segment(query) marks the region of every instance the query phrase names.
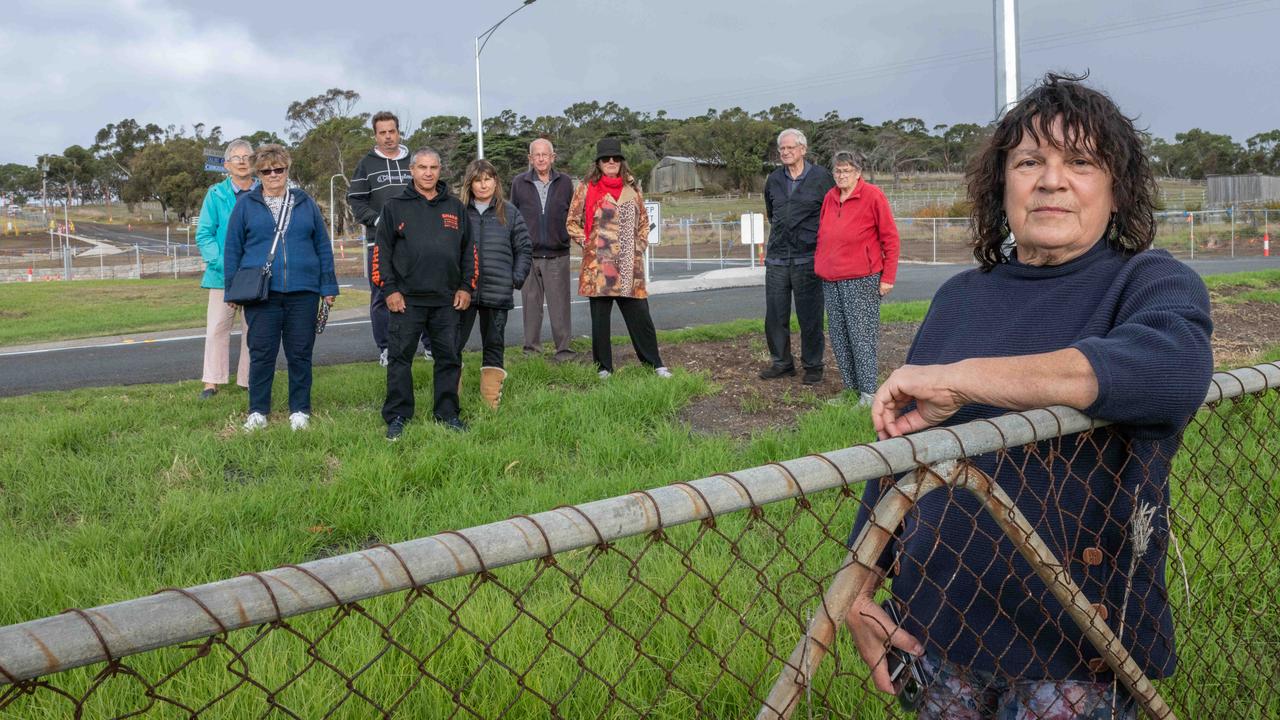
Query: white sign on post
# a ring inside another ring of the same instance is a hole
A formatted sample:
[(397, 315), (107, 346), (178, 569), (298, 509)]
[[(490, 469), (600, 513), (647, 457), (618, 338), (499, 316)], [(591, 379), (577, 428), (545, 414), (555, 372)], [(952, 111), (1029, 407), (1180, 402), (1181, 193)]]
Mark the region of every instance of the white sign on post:
[(749, 245), (760, 244), (764, 242), (764, 215), (761, 213), (748, 213), (741, 215), (740, 223), (741, 229), (741, 243)]
[(644, 203), (650, 226), (648, 233), (648, 244), (652, 246), (660, 245), (661, 237), (662, 220), (661, 211), (661, 203), (657, 201), (652, 201), (646, 200)]

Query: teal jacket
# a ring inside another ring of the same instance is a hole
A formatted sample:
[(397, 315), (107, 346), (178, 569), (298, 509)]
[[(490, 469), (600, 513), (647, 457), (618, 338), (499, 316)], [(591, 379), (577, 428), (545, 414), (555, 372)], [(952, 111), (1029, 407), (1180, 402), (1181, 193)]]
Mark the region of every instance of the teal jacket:
[[(196, 242), (206, 267), (201, 284), (201, 288), (214, 289), (223, 289), (225, 285), (223, 267), (226, 231), (231, 212), (236, 203), (235, 188), (229, 176), (222, 181), (210, 187), (206, 193), (200, 212), (196, 233)], [(257, 186), (256, 180), (251, 188)]]

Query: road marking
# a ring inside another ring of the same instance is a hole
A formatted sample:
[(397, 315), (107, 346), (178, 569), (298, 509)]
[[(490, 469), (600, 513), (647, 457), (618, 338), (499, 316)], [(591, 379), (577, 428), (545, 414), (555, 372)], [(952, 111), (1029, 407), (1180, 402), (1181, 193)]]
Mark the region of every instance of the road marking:
[[(205, 334), (197, 334), (162, 338), (145, 338), (141, 340), (130, 338), (126, 338), (113, 342), (105, 342), (96, 344), (65, 347), (59, 347), (7, 352), (0, 351), (0, 357), (7, 357), (45, 354), (59, 352), (81, 350), (93, 350), (142, 344), (159, 344), (200, 339), (204, 338)], [(369, 324), (368, 318), (331, 323), (327, 324), (329, 328)], [(588, 300), (572, 300), (570, 304), (575, 305), (587, 304)], [(512, 310), (522, 310), (523, 305), (516, 305)], [(241, 331), (231, 331), (232, 336), (240, 335)]]

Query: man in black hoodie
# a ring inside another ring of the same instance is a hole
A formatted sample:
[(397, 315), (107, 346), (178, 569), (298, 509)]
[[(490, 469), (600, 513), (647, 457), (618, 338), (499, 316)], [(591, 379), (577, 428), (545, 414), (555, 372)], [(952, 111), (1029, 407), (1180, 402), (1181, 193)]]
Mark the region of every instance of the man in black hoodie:
[[(377, 144), (357, 165), (349, 184), (348, 202), (356, 219), (366, 227), (367, 272), (370, 278), (370, 318), (373, 337), (380, 352), (379, 363), (385, 367), (388, 363), (388, 347), (387, 332), (389, 316), (383, 292), (372, 280), (372, 254), (378, 219), (383, 206), (388, 199), (400, 194), (411, 181), (409, 154), (407, 148), (401, 144), (397, 115), (387, 111), (381, 111), (373, 115), (371, 120)], [(428, 340), (424, 335), (423, 344), (426, 349)]]
[(372, 257), (372, 281), (383, 291), (390, 316), (388, 335), (387, 391), (382, 413), (387, 425), (387, 440), (397, 440), (414, 414), (412, 363), (419, 336), (426, 330), (435, 359), (433, 375), (433, 418), (458, 431), (467, 429), (459, 417), (458, 383), (461, 371), (460, 355), (455, 345), (460, 310), (468, 308), (475, 286), (477, 262), (464, 204), (439, 179), (442, 170), (439, 153), (427, 147), (413, 153), (410, 166), (412, 181), (400, 194), (386, 201), (378, 221)]

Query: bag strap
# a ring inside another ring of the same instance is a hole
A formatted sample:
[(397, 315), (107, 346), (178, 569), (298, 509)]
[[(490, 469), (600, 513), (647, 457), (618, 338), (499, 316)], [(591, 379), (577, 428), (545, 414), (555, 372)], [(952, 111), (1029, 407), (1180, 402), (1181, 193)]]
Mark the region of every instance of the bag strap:
[(293, 205), (291, 192), (286, 188), (286, 192), (281, 210), (276, 225), (275, 235), (264, 268), (268, 273), (272, 267), (278, 244), (286, 231), (290, 221)]

